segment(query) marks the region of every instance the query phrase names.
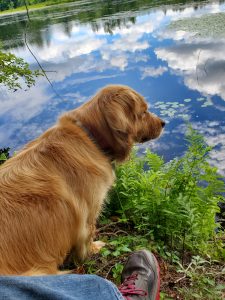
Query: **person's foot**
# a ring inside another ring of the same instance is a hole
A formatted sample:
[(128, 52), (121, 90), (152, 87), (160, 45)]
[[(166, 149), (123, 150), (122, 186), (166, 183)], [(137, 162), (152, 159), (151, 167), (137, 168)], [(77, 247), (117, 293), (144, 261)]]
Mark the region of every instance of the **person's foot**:
[(118, 288), (120, 292), (126, 300), (160, 300), (160, 276), (159, 271), (160, 271), (158, 263), (154, 255), (150, 252), (146, 250), (142, 250), (134, 253), (129, 257), (127, 262), (124, 267), (122, 274), (121, 279), (122, 284)]

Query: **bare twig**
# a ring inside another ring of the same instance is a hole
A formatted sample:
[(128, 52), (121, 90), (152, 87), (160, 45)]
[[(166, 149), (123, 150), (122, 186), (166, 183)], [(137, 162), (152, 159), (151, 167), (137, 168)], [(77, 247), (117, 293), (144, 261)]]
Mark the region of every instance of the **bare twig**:
[(179, 282), (187, 277), (187, 274), (186, 273), (191, 266), (192, 266), (193, 262), (192, 261), (184, 271), (182, 271), (186, 274), (184, 276), (178, 279), (174, 282), (175, 284)]
[(186, 279), (187, 275), (186, 277), (186, 273), (184, 276), (178, 279), (173, 283), (176, 284), (184, 279)]
[(105, 232), (100, 234), (105, 235), (117, 236), (117, 234), (113, 232)]
[(57, 92), (49, 78), (46, 73), (47, 73), (42, 66), (33, 52), (30, 47), (27, 40), (27, 33), (29, 24), (31, 21), (27, 4), (26, 0), (24, 0), (25, 8), (26, 6), (26, 11), (28, 19), (28, 21), (25, 28), (24, 37), (24, 41), (27, 48), (37, 63), (43, 74), (46, 79), (50, 85), (55, 94), (62, 100), (64, 101), (64, 100), (61, 95)]
[(127, 235), (128, 233), (126, 231), (122, 230), (119, 230), (115, 232), (116, 236), (118, 233), (123, 233)]
[(196, 67), (196, 76), (198, 85), (200, 86), (199, 82), (198, 71), (199, 60), (201, 51), (203, 50), (201, 49), (200, 48), (198, 55), (198, 57)]
[[(109, 263), (106, 264), (102, 266), (104, 267), (102, 267), (95, 272), (95, 274), (97, 274), (103, 271), (109, 264)], [(111, 267), (112, 268), (114, 265)]]
[(29, 22), (31, 21), (28, 9), (27, 1), (25, 0), (24, 0), (25, 8), (26, 6), (26, 11)]
[(105, 278), (106, 279), (107, 279), (110, 272), (114, 266), (113, 264), (109, 269), (109, 270), (106, 275)]

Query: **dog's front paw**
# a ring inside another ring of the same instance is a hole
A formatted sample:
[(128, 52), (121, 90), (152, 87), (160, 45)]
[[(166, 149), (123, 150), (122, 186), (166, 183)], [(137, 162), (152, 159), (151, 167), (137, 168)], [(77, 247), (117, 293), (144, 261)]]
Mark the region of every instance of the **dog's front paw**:
[(96, 254), (99, 253), (99, 252), (101, 249), (102, 248), (107, 244), (101, 241), (94, 241), (93, 243), (92, 241), (91, 248), (91, 252), (92, 254)]

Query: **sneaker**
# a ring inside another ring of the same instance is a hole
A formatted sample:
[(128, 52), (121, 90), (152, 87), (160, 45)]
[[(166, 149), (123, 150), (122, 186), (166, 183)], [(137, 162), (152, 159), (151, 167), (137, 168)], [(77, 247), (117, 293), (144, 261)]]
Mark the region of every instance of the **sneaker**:
[(146, 250), (142, 250), (134, 253), (129, 257), (127, 262), (123, 270), (121, 278), (122, 284), (118, 288), (120, 292), (126, 300), (160, 300), (160, 276), (159, 271), (160, 271), (158, 263), (154, 255), (150, 252)]

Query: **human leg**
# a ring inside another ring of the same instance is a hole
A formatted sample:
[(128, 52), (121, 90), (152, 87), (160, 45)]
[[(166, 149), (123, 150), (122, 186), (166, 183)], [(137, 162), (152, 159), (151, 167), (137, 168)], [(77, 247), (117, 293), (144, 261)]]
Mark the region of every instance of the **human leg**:
[(124, 299), (114, 284), (96, 275), (83, 275), (69, 274), (67, 275), (57, 275), (37, 276), (33, 277), (29, 276), (0, 276), (0, 298), (3, 300), (16, 300), (20, 299), (33, 300), (41, 300), (39, 299), (48, 300), (124, 300)]

